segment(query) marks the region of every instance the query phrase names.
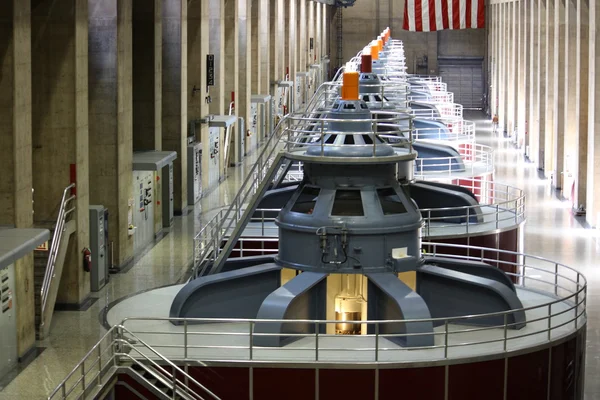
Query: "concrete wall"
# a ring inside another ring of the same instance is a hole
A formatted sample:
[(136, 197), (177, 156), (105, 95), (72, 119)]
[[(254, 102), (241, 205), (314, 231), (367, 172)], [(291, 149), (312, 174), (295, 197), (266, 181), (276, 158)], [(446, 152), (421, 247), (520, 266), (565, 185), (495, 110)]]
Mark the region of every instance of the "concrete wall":
[(89, 154), (90, 164), (90, 198), (92, 203), (104, 205), (109, 211), (109, 241), (114, 242), (114, 260), (117, 265), (123, 265), (133, 257), (133, 239), (127, 233), (127, 214), (132, 182), (132, 4), (130, 0), (123, 1), (109, 0), (91, 0), (90, 4), (89, 27), (89, 86), (90, 122), (89, 137), (91, 150)]
[(162, 21), (161, 17), (162, 1), (154, 0), (133, 0), (133, 69), (135, 73), (133, 77), (133, 150), (160, 150), (162, 145), (161, 128), (162, 91), (161, 87), (162, 79)]
[[(29, 2), (21, 2), (12, 0), (4, 3), (0, 13), (0, 158), (3, 175), (0, 181), (0, 225), (9, 225), (21, 228), (31, 228), (33, 221), (32, 191), (31, 126), (31, 43), (30, 6)], [(16, 310), (17, 340), (17, 352), (20, 357), (26, 354), (35, 344), (35, 306), (33, 286), (33, 255), (29, 254), (15, 262), (15, 297), (19, 306)]]
[(12, 0), (6, 6), (0, 7), (0, 93), (3, 93), (0, 97), (0, 159), (3, 161), (2, 170), (9, 172), (0, 181), (0, 225), (14, 225), (14, 188), (15, 184), (14, 177), (12, 173), (14, 169), (13, 146), (13, 85), (14, 81), (13, 66), (13, 13)]
[[(402, 30), (405, 0), (358, 0), (354, 6), (342, 9), (342, 31), (343, 43), (341, 60), (343, 64), (389, 26), (392, 31), (392, 37), (404, 41), (408, 70), (409, 74), (415, 72), (415, 64), (417, 59), (427, 56), (429, 63), (429, 74), (437, 73), (437, 56), (455, 57), (474, 56), (485, 57), (486, 37), (484, 30), (451, 30), (436, 32), (410, 32)], [(333, 14), (332, 23), (328, 28), (332, 68), (338, 67), (337, 46), (338, 18), (339, 9), (328, 9)], [(419, 73), (426, 72), (420, 69)]]
[(162, 7), (163, 22), (162, 41), (163, 48), (162, 65), (162, 150), (177, 151), (177, 158), (174, 163), (174, 209), (176, 214), (187, 213), (187, 170), (181, 166), (187, 166), (187, 147), (186, 143), (187, 133), (187, 42), (187, 0), (163, 0)]
[(35, 189), (35, 222), (55, 221), (63, 190), (70, 182), (70, 166), (75, 165), (77, 180), (76, 210), (74, 217), (77, 223), (77, 233), (71, 242), (66, 261), (57, 302), (78, 304), (89, 296), (89, 274), (83, 271), (81, 264), (81, 249), (89, 245), (89, 209), (88, 72), (88, 0), (74, 0), (58, 2), (48, 0), (39, 2), (31, 11), (32, 77), (32, 96), (33, 106), (32, 111), (33, 171), (33, 185)]

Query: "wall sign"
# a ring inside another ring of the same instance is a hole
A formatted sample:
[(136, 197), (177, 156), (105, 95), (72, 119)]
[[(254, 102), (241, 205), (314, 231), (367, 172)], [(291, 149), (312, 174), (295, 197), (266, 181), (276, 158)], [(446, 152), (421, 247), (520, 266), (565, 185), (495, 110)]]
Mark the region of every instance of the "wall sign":
[(207, 60), (206, 72), (207, 80), (206, 85), (209, 86), (214, 86), (215, 84), (215, 73), (214, 58), (214, 54), (207, 54)]

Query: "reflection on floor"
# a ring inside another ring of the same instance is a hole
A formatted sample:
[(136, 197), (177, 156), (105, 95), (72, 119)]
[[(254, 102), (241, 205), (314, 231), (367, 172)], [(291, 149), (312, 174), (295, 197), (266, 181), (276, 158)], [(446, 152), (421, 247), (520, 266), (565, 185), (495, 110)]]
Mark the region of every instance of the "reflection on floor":
[[(110, 303), (122, 297), (141, 291), (178, 282), (185, 276), (192, 257), (192, 239), (194, 232), (198, 231), (210, 210), (229, 203), (235, 195), (242, 176), (248, 172), (247, 166), (230, 170), (230, 176), (218, 189), (202, 200), (201, 205), (186, 217), (177, 217), (169, 233), (152, 249), (135, 261), (134, 267), (124, 274), (113, 275), (108, 286), (94, 295), (100, 299), (86, 312), (55, 312), (49, 339), (38, 343), (45, 351), (5, 388), (0, 391), (0, 400), (42, 399), (58, 384), (91, 347), (98, 341), (105, 331), (100, 322), (99, 316)], [(475, 112), (465, 112), (465, 118), (477, 121), (479, 143), (495, 147), (496, 181), (524, 189), (527, 196), (527, 222), (525, 226), (525, 252), (555, 260), (578, 269), (585, 274), (588, 280), (588, 350), (586, 360), (586, 381), (585, 399), (600, 399), (600, 381), (596, 378), (600, 372), (600, 314), (597, 310), (600, 305), (600, 293), (596, 292), (600, 279), (600, 271), (595, 264), (599, 248), (599, 230), (586, 229), (572, 214), (570, 203), (560, 201), (550, 186), (550, 180), (540, 180), (535, 165), (525, 161), (521, 151), (516, 150), (506, 139), (491, 137), (491, 124), (483, 119), (483, 114)], [(244, 164), (251, 165), (256, 152)]]

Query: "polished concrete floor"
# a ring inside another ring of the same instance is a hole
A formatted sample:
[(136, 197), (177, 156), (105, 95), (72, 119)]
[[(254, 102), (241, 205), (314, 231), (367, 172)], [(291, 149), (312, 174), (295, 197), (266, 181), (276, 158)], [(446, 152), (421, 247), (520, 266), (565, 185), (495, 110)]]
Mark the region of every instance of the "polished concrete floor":
[[(99, 300), (85, 312), (56, 312), (53, 320), (49, 338), (37, 344), (46, 350), (5, 387), (0, 390), (0, 400), (42, 399), (54, 389), (84, 355), (106, 332), (100, 321), (100, 316), (111, 303), (123, 297), (145, 290), (179, 282), (184, 278), (192, 258), (192, 236), (202, 225), (210, 211), (231, 201), (242, 178), (248, 167), (238, 167), (230, 171), (231, 176), (215, 191), (201, 201), (201, 205), (187, 216), (176, 218), (174, 225), (166, 236), (145, 254), (135, 260), (135, 265), (125, 273), (113, 275), (109, 284), (100, 292), (93, 294)], [(483, 120), (482, 113), (466, 113), (465, 118), (477, 121), (478, 131), (478, 142), (495, 147), (496, 181), (524, 189), (527, 196), (527, 222), (525, 226), (525, 252), (549, 258), (576, 268), (583, 272), (588, 280), (588, 323), (586, 371), (586, 399), (600, 399), (600, 380), (596, 379), (600, 371), (600, 294), (597, 290), (600, 283), (600, 270), (596, 264), (599, 248), (600, 230), (587, 229), (572, 215), (570, 203), (560, 201), (548, 180), (540, 179), (535, 165), (525, 161), (521, 151), (515, 149), (509, 141), (492, 137), (490, 123)], [(252, 155), (245, 164), (249, 166), (253, 159)]]

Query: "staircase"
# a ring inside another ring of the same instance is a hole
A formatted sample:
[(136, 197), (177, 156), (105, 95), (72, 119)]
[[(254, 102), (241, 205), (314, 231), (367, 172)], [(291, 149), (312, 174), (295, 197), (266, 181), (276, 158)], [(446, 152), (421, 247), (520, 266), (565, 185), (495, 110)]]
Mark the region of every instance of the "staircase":
[[(39, 328), (41, 323), (41, 291), (48, 262), (49, 255), (48, 251), (38, 251), (34, 251), (34, 283), (35, 305), (35, 320), (36, 328)], [(53, 230), (51, 230), (51, 238), (53, 235)], [(49, 240), (48, 247), (51, 243)], [(35, 332), (38, 333), (38, 338), (39, 340), (39, 332)]]
[(74, 183), (64, 189), (56, 222), (51, 230), (51, 239), (48, 244), (48, 251), (34, 251), (34, 281), (37, 337), (41, 340), (47, 337), (51, 323), (55, 303), (59, 288), (70, 236), (76, 232), (76, 221), (70, 219), (75, 207), (75, 195), (70, 193), (75, 187)]
[(139, 363), (141, 364), (133, 364), (126, 372), (128, 376), (132, 378), (138, 383), (142, 385), (153, 393), (157, 398), (167, 400), (171, 399), (178, 400), (191, 400), (195, 398), (181, 390), (177, 390), (173, 391), (173, 384), (168, 377), (161, 372), (156, 367)]
[[(99, 341), (48, 397), (48, 400), (68, 400), (72, 399), (85, 400), (111, 399), (170, 400), (221, 400), (221, 398), (187, 372), (189, 367), (176, 365), (122, 325), (114, 325)], [(114, 395), (108, 394), (114, 389)]]

